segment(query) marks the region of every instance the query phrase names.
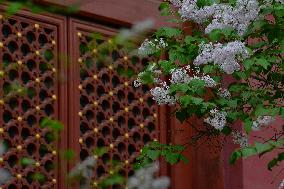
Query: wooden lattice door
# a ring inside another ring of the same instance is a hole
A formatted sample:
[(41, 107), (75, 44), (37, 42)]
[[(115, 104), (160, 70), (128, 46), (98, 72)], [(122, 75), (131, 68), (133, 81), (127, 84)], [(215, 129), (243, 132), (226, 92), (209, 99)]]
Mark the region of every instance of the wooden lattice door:
[[(48, 128), (40, 128), (40, 122), (45, 117), (49, 117), (53, 119), (59, 119), (66, 124), (66, 114), (64, 114), (66, 107), (65, 98), (66, 82), (60, 81), (59, 77), (64, 71), (61, 63), (60, 54), (66, 52), (65, 44), (66, 22), (64, 17), (56, 17), (34, 15), (28, 12), (24, 11), (9, 18), (0, 15), (0, 100), (0, 138), (7, 148), (0, 158), (1, 169), (5, 169), (10, 172), (11, 178), (0, 186), (2, 188), (14, 189), (19, 188), (23, 189), (36, 188), (60, 188), (62, 178), (58, 171), (61, 169), (58, 156), (58, 149), (63, 148), (64, 140), (64, 136), (58, 141), (53, 140), (52, 133)], [(36, 162), (32, 164), (25, 164), (20, 162), (26, 158), (32, 159)], [(36, 173), (40, 173), (42, 178), (38, 179), (33, 178)]]
[[(89, 35), (93, 32), (100, 32), (106, 37), (116, 34), (116, 30), (104, 26), (65, 17), (49, 15), (35, 15), (25, 11), (18, 14), (11, 17), (0, 16), (0, 133), (0, 139), (8, 147), (3, 154), (0, 154), (0, 168), (10, 171), (11, 177), (7, 182), (0, 184), (0, 189), (9, 189), (66, 188), (66, 171), (73, 166), (60, 158), (60, 151), (68, 148), (75, 150), (80, 161), (91, 155), (93, 150), (98, 147), (107, 147), (111, 150), (106, 154), (98, 158), (93, 185), (95, 186), (101, 177), (112, 173), (112, 167), (109, 161), (116, 160), (123, 164), (120, 173), (126, 177), (133, 172), (131, 164), (145, 143), (155, 140), (165, 142), (166, 129), (161, 129), (159, 125), (166, 125), (167, 119), (158, 115), (164, 113), (165, 109), (159, 108), (150, 97), (147, 85), (139, 88), (133, 88), (133, 80), (117, 73), (117, 68), (131, 68), (137, 72), (147, 63), (147, 59), (141, 59), (137, 57), (131, 57), (119, 51), (109, 51), (109, 57), (113, 63), (109, 65), (96, 60), (96, 50), (88, 51), (86, 46), (90, 41)], [(59, 119), (65, 126), (61, 135), (57, 140), (53, 140), (52, 133), (48, 128), (40, 128), (40, 122), (45, 116), (54, 119)], [(24, 165), (21, 161), (26, 158), (34, 160), (32, 164)], [(40, 179), (33, 179), (37, 172), (41, 174)], [(162, 166), (162, 172), (166, 173), (166, 167)]]
[(120, 174), (126, 177), (132, 173), (132, 169), (131, 164), (139, 153), (143, 146), (147, 143), (154, 140), (165, 140), (164, 133), (159, 127), (159, 111), (165, 111), (157, 106), (150, 96), (148, 87), (143, 85), (139, 88), (133, 88), (133, 79), (123, 76), (117, 72), (117, 70), (130, 68), (138, 72), (149, 61), (146, 59), (141, 59), (137, 57), (130, 57), (123, 52), (114, 50), (109, 52), (110, 64), (105, 63), (96, 59), (97, 49), (94, 47), (102, 41), (98, 40), (93, 43), (94, 49), (86, 50), (87, 45), (91, 39), (89, 36), (94, 32), (98, 32), (103, 34), (107, 38), (116, 32), (110, 28), (73, 19), (69, 20), (70, 39), (70, 49), (69, 53), (73, 55), (70, 66), (69, 78), (73, 80), (69, 87), (70, 99), (69, 104), (73, 105), (68, 114), (74, 115), (70, 125), (70, 138), (69, 143), (77, 152), (80, 156), (81, 161), (92, 154), (94, 149), (98, 147), (107, 147), (110, 152), (97, 159), (97, 163), (93, 185), (96, 186), (100, 177), (110, 175), (113, 170), (111, 161), (117, 161), (123, 164)]

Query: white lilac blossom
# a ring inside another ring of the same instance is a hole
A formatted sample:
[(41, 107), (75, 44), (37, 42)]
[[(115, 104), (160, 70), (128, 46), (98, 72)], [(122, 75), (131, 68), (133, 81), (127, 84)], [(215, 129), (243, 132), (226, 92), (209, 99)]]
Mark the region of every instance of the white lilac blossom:
[(265, 8), (268, 6), (271, 6), (273, 2), (280, 3), (280, 4), (284, 4), (284, 0), (264, 0), (263, 3), (262, 7)]
[(182, 6), (182, 1), (180, 0), (170, 0), (170, 2), (173, 6), (178, 7)]
[(205, 86), (207, 87), (211, 87), (209, 88), (214, 87), (217, 85), (214, 79), (212, 78), (208, 75), (204, 75), (201, 77), (199, 78), (205, 82)]
[(153, 42), (148, 39), (145, 39), (143, 43), (141, 45), (138, 50), (138, 54), (142, 56), (145, 56), (155, 53), (156, 49), (156, 47), (154, 46), (156, 46)]
[(197, 5), (197, 0), (185, 0), (180, 4), (176, 4), (179, 5), (180, 5), (179, 13), (183, 19), (188, 20), (192, 20), (198, 23), (201, 23), (205, 21), (214, 15), (216, 3), (211, 6), (206, 6), (202, 8), (199, 8)]
[(79, 178), (80, 180), (80, 188), (83, 189), (88, 189), (89, 187), (91, 182), (94, 175), (94, 168), (96, 163), (96, 159), (94, 157), (90, 156), (91, 157), (88, 157), (83, 161), (75, 166), (70, 172), (68, 176), (70, 179)]
[(134, 80), (133, 84), (135, 88), (136, 86), (136, 88), (142, 85), (142, 82), (140, 78), (139, 79), (139, 74), (138, 77), (136, 80)]
[(231, 95), (228, 89), (220, 88), (218, 89), (218, 93), (217, 93), (220, 97), (225, 98), (230, 98), (231, 96)]
[(283, 179), (280, 184), (278, 188), (279, 189), (284, 189), (284, 179)]
[(275, 118), (271, 116), (260, 116), (254, 121), (253, 121), (252, 125), (252, 129), (256, 131), (259, 130), (260, 130), (261, 126), (262, 127), (268, 126), (275, 121)]
[(166, 189), (169, 187), (170, 183), (170, 181), (168, 177), (163, 177), (155, 178), (155, 174), (159, 169), (159, 164), (156, 162), (148, 166), (137, 171), (136, 171), (134, 175), (128, 179), (127, 186), (128, 189)]
[(159, 105), (166, 104), (171, 104), (169, 105), (175, 104), (176, 100), (176, 97), (170, 95), (169, 93), (170, 93), (169, 87), (164, 81), (163, 83), (162, 81), (161, 86), (158, 86), (151, 89), (150, 92), (152, 96), (153, 100), (155, 100)]
[(230, 27), (235, 29), (238, 33), (238, 34), (243, 35), (250, 23), (258, 18), (259, 9), (259, 5), (257, 0), (237, 0), (236, 5), (235, 7), (228, 6), (226, 5), (222, 5), (221, 4), (219, 8), (217, 8), (212, 21), (207, 27), (205, 30), (205, 33), (208, 33), (215, 29), (223, 29), (227, 27)]
[(206, 44), (200, 44), (200, 53), (196, 58), (193, 63), (193, 64), (197, 66), (210, 63), (213, 63), (219, 66), (224, 72), (228, 74), (232, 74), (234, 71), (238, 71), (240, 70), (240, 66), (238, 62), (238, 58), (239, 59), (249, 58), (249, 54), (245, 47), (244, 43), (243, 43), (239, 41), (234, 41), (228, 43), (224, 45), (220, 43), (214, 44), (210, 43)]
[(156, 39), (152, 40), (146, 39), (144, 41), (138, 49), (138, 54), (141, 56), (145, 56), (153, 54), (157, 52), (161, 49), (165, 48), (169, 45), (163, 40), (165, 39), (161, 38), (160, 39)]
[[(174, 69), (171, 72), (171, 79), (169, 79), (169, 80), (171, 84), (175, 84), (188, 83), (195, 79), (204, 81), (206, 87), (214, 87), (218, 84), (209, 75), (197, 76), (195, 75), (191, 76), (186, 72), (190, 71), (190, 66), (185, 66), (187, 67)], [(156, 79), (157, 83), (160, 85), (150, 90), (153, 100), (154, 100), (159, 104), (173, 104), (177, 101), (177, 96), (171, 96), (169, 93), (169, 87), (166, 82), (162, 82), (157, 77)], [(134, 86), (139, 86), (141, 85), (141, 81), (138, 74), (138, 79), (134, 82)], [(157, 75), (161, 74), (162, 73), (158, 73)]]
[[(11, 175), (10, 171), (6, 169), (2, 168), (0, 168), (0, 185), (4, 184), (5, 183), (9, 180), (10, 180), (12, 176)], [(0, 142), (0, 158), (7, 150), (7, 149), (3, 142)]]
[(179, 7), (179, 13), (183, 19), (188, 20), (192, 20), (196, 22), (201, 24), (209, 19), (212, 19), (211, 23), (206, 27), (205, 32), (208, 33), (215, 29), (223, 29), (227, 27), (230, 27), (234, 29), (241, 35), (244, 33), (251, 22), (258, 18), (259, 9), (259, 5), (257, 0), (237, 0), (236, 4), (237, 5), (233, 7), (228, 4), (217, 4), (215, 3), (209, 6), (205, 6), (200, 9), (197, 5), (197, 0), (185, 0), (181, 2), (174, 0), (171, 1), (174, 6)]
[(232, 132), (233, 142), (235, 144), (239, 144), (241, 148), (243, 148), (248, 147), (249, 143), (248, 142), (248, 136), (245, 134), (238, 131), (234, 131)]
[(120, 43), (120, 44), (130, 39), (136, 38), (142, 34), (152, 29), (154, 25), (154, 21), (151, 19), (149, 19), (144, 21), (136, 23), (131, 29), (122, 29), (118, 34), (116, 38), (116, 42)]
[(195, 79), (202, 80), (205, 82), (205, 86), (208, 87), (215, 87), (217, 85), (213, 78), (212, 78), (208, 75), (204, 75), (200, 77), (195, 75), (191, 76), (186, 72), (190, 70), (190, 66), (188, 66), (184, 68), (173, 69), (171, 74), (171, 78), (170, 80), (171, 84), (186, 83), (188, 83)]
[(222, 130), (225, 126), (227, 122), (226, 119), (227, 112), (226, 114), (226, 112), (222, 112), (216, 109), (212, 109), (211, 111), (210, 109), (210, 117), (209, 117), (205, 119), (204, 120), (205, 123), (207, 123), (212, 126), (216, 129), (218, 130)]
[(173, 84), (184, 83), (189, 83), (192, 79), (187, 72), (187, 70), (183, 68), (180, 68), (172, 70), (170, 82)]
[(0, 185), (4, 184), (10, 180), (11, 178), (12, 177), (10, 172), (9, 171), (9, 170), (2, 168), (0, 168)]

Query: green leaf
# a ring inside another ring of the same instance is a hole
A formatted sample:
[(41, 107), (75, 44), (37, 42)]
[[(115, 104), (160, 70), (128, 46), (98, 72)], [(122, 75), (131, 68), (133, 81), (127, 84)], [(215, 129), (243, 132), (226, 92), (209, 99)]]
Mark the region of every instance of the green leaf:
[(280, 43), (280, 52), (283, 53), (284, 53), (284, 39), (282, 39), (282, 41)]
[(281, 107), (280, 110), (280, 114), (283, 119), (284, 119), (284, 107)]
[(242, 150), (242, 155), (243, 157), (247, 157), (257, 154), (257, 152), (256, 148), (252, 147), (248, 147), (243, 149)]
[(276, 157), (275, 159), (271, 160), (268, 164), (267, 166), (268, 170), (272, 171), (272, 168), (277, 165), (278, 161)]
[(247, 84), (239, 83), (233, 83), (235, 84), (231, 84), (229, 87), (229, 91), (233, 93), (238, 93), (242, 92), (242, 91), (247, 89), (248, 88)]
[(7, 15), (9, 15), (9, 16), (14, 14), (18, 12), (23, 6), (23, 4), (18, 2), (13, 2), (9, 4), (6, 10)]
[(188, 117), (187, 115), (187, 111), (185, 110), (181, 110), (176, 112), (176, 117), (181, 123), (185, 121)]
[(278, 155), (278, 160), (282, 160), (280, 161), (284, 160), (284, 152), (283, 152), (279, 154)]
[(25, 158), (21, 158), (20, 161), (21, 165), (25, 167), (31, 165), (32, 165), (36, 162), (35, 161), (34, 159), (23, 157)]
[(99, 157), (107, 153), (108, 152), (107, 148), (103, 147), (97, 147), (99, 148), (95, 148), (93, 154), (99, 156)]
[(267, 166), (270, 171), (271, 171), (273, 167), (278, 166), (278, 163), (284, 160), (284, 152), (280, 153), (279, 152), (278, 156), (270, 161)]
[(189, 159), (182, 155), (180, 156), (180, 160), (187, 164), (188, 162), (189, 164)]
[(214, 65), (205, 65), (203, 68), (203, 72), (206, 74), (212, 73), (216, 72), (216, 71), (218, 68), (218, 66)]
[(180, 97), (180, 102), (184, 108), (185, 107), (186, 107), (190, 105), (191, 104), (196, 105), (200, 105), (204, 100), (202, 98), (194, 97), (190, 95), (187, 95)]
[(254, 65), (254, 61), (251, 59), (248, 59), (244, 60), (243, 64), (246, 70), (248, 70)]
[(231, 99), (227, 101), (227, 105), (231, 108), (234, 109), (238, 107), (238, 100), (236, 99)]
[(160, 65), (162, 69), (165, 74), (166, 75), (170, 74), (173, 69), (177, 68), (177, 66), (174, 62), (165, 60), (160, 60), (158, 64)]
[[(256, 142), (254, 146), (250, 146), (245, 148), (234, 151), (231, 155), (230, 159), (230, 163), (233, 164), (241, 157), (247, 157), (252, 156), (258, 154), (260, 154), (260, 156), (263, 154), (273, 150), (274, 149), (281, 146), (282, 147), (284, 143), (284, 139), (281, 139), (277, 141), (269, 141), (266, 143), (258, 143)], [(282, 161), (284, 158), (284, 152), (283, 154), (281, 153), (279, 157), (278, 155), (279, 161)], [(271, 168), (274, 164), (275, 162), (273, 160), (268, 167)]]
[(115, 175), (111, 175), (104, 179), (103, 180), (100, 184), (100, 187), (105, 188), (118, 184), (122, 184), (124, 181), (125, 180), (124, 177), (121, 176), (117, 174), (113, 174)]
[(73, 150), (69, 149), (68, 149), (63, 152), (63, 156), (65, 160), (71, 160), (75, 158), (75, 152)]
[(222, 35), (219, 31), (220, 30), (214, 30), (210, 32), (209, 35), (210, 40), (215, 41), (216, 41), (220, 40)]
[(191, 96), (187, 95), (180, 97), (180, 102), (183, 107), (187, 107), (191, 102)]
[(163, 27), (159, 29), (157, 29), (159, 30), (155, 33), (157, 37), (169, 37), (167, 38), (175, 37), (179, 36), (182, 32), (180, 29), (167, 27)]
[(147, 153), (148, 157), (153, 160), (155, 160), (160, 156), (160, 152), (157, 150), (148, 150)]
[(178, 60), (180, 63), (185, 64), (187, 63), (190, 57), (188, 56), (184, 50), (184, 49), (181, 48), (181, 47), (178, 47), (170, 49), (168, 53), (169, 53), (169, 57), (170, 61), (174, 62)]
[(60, 132), (63, 128), (63, 124), (56, 120), (52, 120), (48, 118), (45, 118), (41, 121), (40, 126), (43, 128), (47, 127), (53, 130), (54, 131)]
[(197, 5), (200, 9), (201, 8), (205, 6), (209, 6), (215, 3), (220, 3), (220, 0), (197, 0)]
[(42, 8), (42, 7), (34, 5), (33, 4), (30, 8), (33, 13), (39, 13), (43, 11), (45, 10), (43, 9)]
[(265, 69), (269, 68), (267, 67), (271, 65), (270, 64), (267, 60), (263, 58), (260, 58), (255, 60), (256, 61), (255, 64), (261, 66)]
[(190, 89), (188, 85), (189, 84), (182, 83), (180, 84), (174, 84), (170, 85), (170, 93), (181, 92), (185, 93)]
[(35, 173), (32, 175), (32, 179), (35, 181), (37, 181), (41, 183), (45, 181), (46, 179), (45, 175), (44, 175), (41, 173)]
[(170, 14), (170, 6), (168, 2), (162, 2), (159, 7), (159, 10), (162, 16), (169, 16)]
[(232, 129), (230, 127), (226, 126), (222, 129), (222, 133), (223, 133), (228, 136), (230, 133), (231, 135)]
[(249, 134), (252, 130), (252, 122), (248, 117), (244, 122), (244, 127), (247, 134)]
[(141, 80), (143, 84), (150, 84), (154, 83), (154, 78), (152, 73), (153, 72), (149, 71), (146, 70), (142, 72), (141, 71), (139, 75)]
[(191, 98), (191, 102), (195, 105), (200, 105), (204, 100), (203, 99), (198, 97), (193, 97), (193, 95)]
[(165, 157), (166, 161), (172, 165), (176, 163), (180, 160), (180, 154), (173, 153), (169, 153), (165, 155)]
[(242, 155), (241, 151), (237, 150), (238, 151), (234, 151), (231, 155), (229, 160), (230, 164), (235, 164), (235, 163), (238, 159), (242, 157)]
[(255, 148), (257, 152), (257, 153), (261, 154), (259, 153), (263, 153), (270, 150), (272, 147), (269, 143), (265, 143), (265, 144), (257, 142), (255, 142)]
[(257, 106), (254, 113), (255, 113), (256, 116), (260, 116), (267, 115), (276, 116), (274, 115), (278, 114), (280, 109), (278, 108), (268, 107), (264, 107), (263, 104), (261, 104), (257, 105)]
[(195, 79), (191, 80), (189, 84), (190, 88), (191, 91), (198, 94), (198, 95), (202, 95), (203, 93), (204, 91), (205, 93), (205, 81), (203, 80), (198, 79)]
[(193, 35), (189, 35), (185, 37), (184, 42), (187, 44), (192, 44), (194, 42), (198, 42), (202, 41), (202, 38), (191, 36)]

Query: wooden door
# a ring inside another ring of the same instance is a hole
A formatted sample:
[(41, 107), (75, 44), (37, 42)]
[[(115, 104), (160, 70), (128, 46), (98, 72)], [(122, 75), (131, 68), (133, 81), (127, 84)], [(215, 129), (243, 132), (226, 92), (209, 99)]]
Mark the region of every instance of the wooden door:
[[(109, 65), (96, 60), (94, 51), (88, 51), (86, 47), (90, 40), (89, 35), (94, 32), (101, 32), (107, 38), (115, 34), (118, 30), (106, 26), (61, 16), (46, 14), (36, 15), (24, 10), (9, 18), (3, 16), (5, 7), (2, 6), (0, 20), (0, 116), (0, 139), (9, 147), (0, 158), (0, 167), (10, 172), (11, 178), (8, 182), (1, 184), (1, 189), (59, 188), (63, 189), (67, 187), (66, 180), (66, 171), (73, 166), (60, 157), (65, 149), (73, 149), (78, 155), (77, 160), (81, 161), (92, 154), (93, 150), (98, 147), (107, 147), (111, 150), (103, 156), (98, 158), (95, 172), (94, 185), (104, 176), (111, 174), (113, 168), (109, 162), (113, 160), (119, 161), (123, 165), (120, 173), (126, 177), (133, 173), (131, 164), (145, 144), (154, 140), (166, 142), (167, 125), (168, 119), (165, 115), (166, 108), (159, 108), (149, 94), (149, 87), (133, 88), (133, 79), (118, 74), (117, 68), (131, 68), (137, 73), (149, 60), (136, 57), (130, 57), (123, 52), (117, 51), (108, 52), (113, 64)], [(60, 137), (55, 139), (50, 129), (40, 127), (40, 123), (44, 117), (60, 120), (65, 125)], [(162, 175), (167, 173), (168, 167), (163, 162), (161, 170)], [(35, 162), (25, 165), (21, 161), (27, 158)], [(33, 179), (36, 174), (39, 179)]]
[[(66, 74), (62, 64), (63, 60), (61, 54), (66, 53), (66, 18), (58, 16), (36, 15), (24, 11), (9, 18), (5, 17), (3, 13), (3, 7), (1, 7), (0, 24), (0, 102), (0, 138), (4, 143), (7, 148), (0, 158), (0, 164), (1, 168), (9, 172), (11, 177), (8, 181), (2, 184), (0, 188), (18, 189), (43, 188), (47, 189), (54, 188), (62, 188), (63, 174), (59, 171), (64, 169), (64, 164), (60, 163), (58, 156), (58, 149), (63, 149), (66, 144), (66, 138), (63, 134), (58, 140), (54, 140), (54, 136), (50, 129), (40, 127), (40, 122), (44, 117), (48, 117), (61, 120), (65, 125), (67, 122), (66, 105), (66, 100), (67, 82), (60, 79), (60, 76)], [(32, 159), (33, 163), (29, 164), (23, 163), (23, 161), (28, 159)], [(33, 179), (35, 175), (38, 175), (38, 179)]]
[[(94, 149), (100, 147), (106, 147), (109, 149), (108, 153), (97, 159), (97, 164), (95, 172), (95, 179), (93, 184), (96, 185), (102, 176), (106, 176), (112, 173), (113, 169), (110, 161), (116, 161), (123, 165), (120, 174), (126, 177), (133, 173), (131, 164), (138, 155), (145, 144), (154, 140), (165, 141), (166, 128), (162, 129), (166, 124), (165, 117), (159, 116), (166, 110), (157, 106), (150, 96), (148, 87), (143, 85), (139, 88), (133, 88), (133, 78), (129, 78), (118, 73), (118, 69), (132, 69), (137, 73), (149, 61), (135, 56), (131, 57), (124, 52), (113, 50), (108, 52), (109, 56), (110, 62), (99, 61), (96, 54), (99, 53), (95, 47), (101, 40), (95, 41), (92, 48), (87, 50), (87, 45), (91, 42), (91, 33), (98, 32), (104, 35), (106, 41), (111, 36), (115, 34), (116, 30), (105, 26), (74, 19), (69, 19), (69, 54), (72, 55), (68, 73), (69, 83), (69, 104), (73, 107), (69, 109), (70, 120), (69, 118), (69, 143), (71, 148), (75, 149), (81, 161), (92, 154)], [(163, 165), (162, 172), (165, 174), (167, 167)]]

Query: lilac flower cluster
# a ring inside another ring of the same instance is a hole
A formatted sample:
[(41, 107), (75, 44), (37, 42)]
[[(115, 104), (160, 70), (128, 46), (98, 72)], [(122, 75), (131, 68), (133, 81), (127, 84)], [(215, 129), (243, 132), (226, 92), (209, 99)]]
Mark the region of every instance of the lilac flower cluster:
[[(1, 185), (7, 182), (11, 179), (12, 179), (12, 176), (9, 170), (4, 168), (0, 168), (0, 185)], [(0, 142), (0, 158), (7, 150), (7, 149), (3, 142)]]
[[(196, 79), (205, 81), (204, 82), (206, 87), (214, 87), (217, 85), (213, 78), (212, 78), (208, 75), (197, 76), (197, 75), (190, 76), (187, 72), (192, 71), (188, 65), (187, 67), (183, 68), (181, 68), (173, 69), (171, 73), (171, 79), (169, 79), (169, 80), (171, 84), (190, 83), (191, 81)], [(158, 83), (160, 85), (155, 87), (150, 90), (153, 100), (154, 100), (159, 104), (169, 104), (171, 105), (176, 103), (178, 95), (172, 96), (170, 93), (170, 88), (167, 84), (166, 82), (162, 82), (157, 78)], [(134, 86), (138, 86), (137, 83), (139, 83), (139, 79), (134, 82)]]
[(259, 116), (254, 122), (253, 120), (252, 129), (256, 131), (257, 131), (261, 129), (261, 127), (269, 126), (271, 124), (275, 121), (275, 118), (271, 116)]
[(237, 0), (236, 6), (232, 6), (227, 4), (218, 4), (214, 3), (213, 5), (200, 8), (197, 5), (197, 0), (185, 0), (181, 1), (175, 0), (171, 0), (171, 2), (174, 6), (179, 7), (179, 13), (183, 19), (188, 20), (192, 20), (200, 24), (210, 19), (211, 19), (211, 23), (205, 28), (205, 33), (209, 33), (215, 29), (223, 29), (229, 27), (234, 29), (241, 35), (243, 35), (250, 23), (258, 18), (259, 9), (259, 5), (257, 0)]
[(239, 41), (234, 41), (228, 43), (224, 45), (220, 43), (214, 44), (211, 43), (205, 44), (202, 43), (200, 46), (200, 53), (196, 58), (193, 63), (193, 64), (197, 66), (210, 63), (213, 63), (219, 66), (224, 72), (228, 74), (232, 74), (234, 71), (238, 71), (240, 70), (240, 66), (238, 62), (238, 59), (243, 58), (248, 58), (249, 54), (245, 47), (244, 43), (243, 43)]
[(239, 144), (241, 148), (243, 148), (248, 147), (249, 143), (248, 140), (248, 136), (245, 134), (238, 131), (234, 131), (232, 132), (233, 142), (235, 144)]
[(150, 90), (153, 100), (154, 100), (160, 105), (165, 104), (169, 104), (171, 105), (176, 103), (177, 98), (175, 96), (171, 96), (169, 86), (165, 83), (167, 82), (162, 82), (160, 86), (155, 87)]
[(89, 189), (92, 179), (94, 175), (94, 169), (96, 164), (96, 160), (93, 156), (89, 156), (83, 161), (77, 164), (70, 172), (68, 176), (71, 179), (79, 178), (80, 180), (80, 189)]
[(165, 48), (169, 45), (163, 40), (165, 39), (161, 38), (160, 39), (156, 39), (152, 40), (146, 39), (144, 41), (138, 49), (138, 54), (141, 56), (145, 56), (153, 54), (164, 48)]
[(152, 164), (135, 172), (135, 174), (131, 177), (128, 179), (127, 188), (130, 189), (166, 189), (169, 187), (170, 183), (170, 181), (168, 177), (163, 177), (155, 178), (155, 174), (159, 169), (159, 164), (156, 162)]
[(279, 189), (284, 189), (284, 179), (283, 179), (280, 184), (278, 188)]
[(217, 93), (220, 97), (225, 98), (230, 98), (231, 96), (231, 94), (228, 89), (220, 88), (218, 89), (218, 93)]
[(201, 80), (205, 81), (205, 86), (208, 87), (215, 87), (217, 85), (213, 78), (212, 78), (208, 75), (203, 74), (202, 76), (198, 76), (196, 75), (190, 76), (188, 73), (188, 71), (192, 71), (188, 65), (187, 67), (183, 68), (173, 69), (171, 74), (171, 78), (170, 80), (171, 84), (188, 83), (195, 79)]
[(226, 125), (227, 121), (226, 120), (227, 113), (226, 112), (222, 112), (216, 109), (212, 109), (211, 111), (210, 109), (210, 117), (209, 117), (205, 119), (204, 120), (205, 123), (207, 123), (213, 127), (218, 130), (222, 130)]

